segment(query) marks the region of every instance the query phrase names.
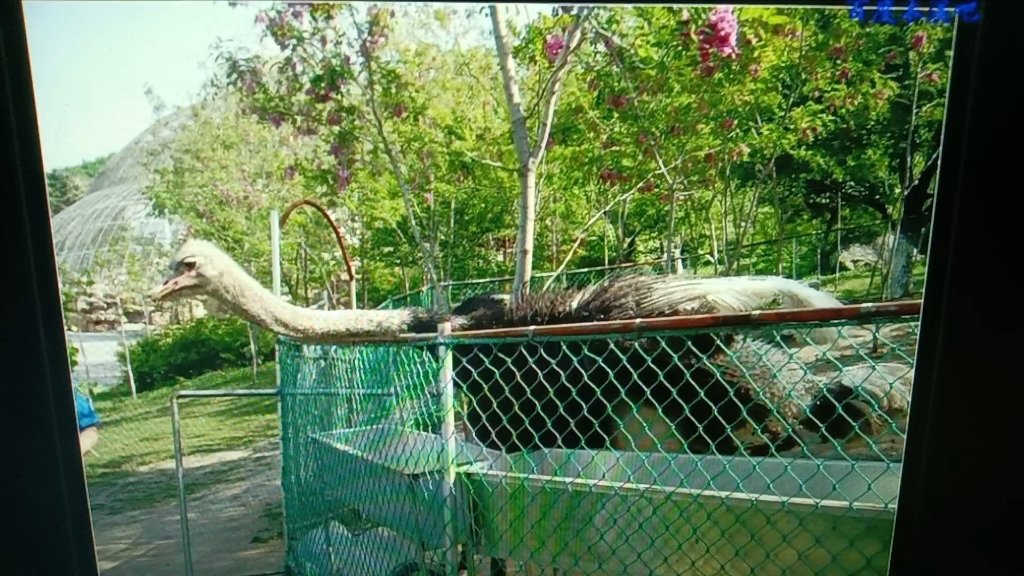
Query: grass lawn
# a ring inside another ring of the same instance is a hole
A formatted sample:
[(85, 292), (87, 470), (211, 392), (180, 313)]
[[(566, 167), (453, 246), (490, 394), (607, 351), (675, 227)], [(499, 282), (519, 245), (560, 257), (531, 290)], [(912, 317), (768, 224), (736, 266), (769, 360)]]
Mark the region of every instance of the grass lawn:
[[(125, 385), (94, 395), (94, 404), (102, 420), (96, 455), (89, 454), (85, 459), (88, 484), (91, 490), (116, 488), (117, 498), (109, 503), (104, 497), (104, 507), (134, 509), (173, 500), (176, 494), (173, 467), (147, 471), (146, 466), (162, 462), (173, 462), (173, 439), (170, 413), (170, 397), (175, 390), (194, 389), (235, 389), (274, 388), (274, 364), (260, 366), (254, 383), (251, 368), (241, 368), (209, 373), (178, 385), (140, 393), (134, 401)], [(280, 433), (276, 398), (184, 399), (179, 403), (183, 444), (186, 456), (229, 450), (239, 450), (261, 441), (278, 438)], [(216, 482), (222, 471), (217, 469), (217, 474), (185, 475), (188, 493), (194, 493)], [(230, 466), (221, 466), (225, 475), (231, 473)]]

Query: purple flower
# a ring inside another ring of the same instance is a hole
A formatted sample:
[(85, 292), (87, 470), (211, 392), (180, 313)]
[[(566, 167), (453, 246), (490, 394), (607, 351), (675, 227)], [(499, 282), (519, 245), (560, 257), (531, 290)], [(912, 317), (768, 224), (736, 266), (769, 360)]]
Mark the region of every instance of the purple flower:
[(296, 174), (296, 169), (290, 165), (285, 168), (284, 174), (286, 179), (291, 180), (295, 178)]
[(247, 93), (252, 94), (256, 91), (256, 86), (254, 81), (252, 77), (247, 77), (243, 83), (244, 89)]
[(406, 115), (407, 109), (405, 104), (399, 104), (393, 108), (392, 112), (392, 116), (397, 119), (401, 119)]
[(350, 184), (351, 180), (351, 175), (349, 171), (343, 167), (339, 166), (337, 172), (338, 179), (337, 184), (337, 191), (341, 193), (345, 192)]
[(330, 154), (336, 159), (340, 159), (342, 152), (341, 146), (336, 142), (331, 144), (330, 149)]
[(546, 37), (544, 46), (545, 54), (549, 62), (554, 63), (558, 58), (565, 46), (564, 39), (559, 35), (551, 34)]
[(278, 129), (282, 125), (283, 119), (280, 115), (275, 113), (270, 115), (268, 119), (272, 126)]

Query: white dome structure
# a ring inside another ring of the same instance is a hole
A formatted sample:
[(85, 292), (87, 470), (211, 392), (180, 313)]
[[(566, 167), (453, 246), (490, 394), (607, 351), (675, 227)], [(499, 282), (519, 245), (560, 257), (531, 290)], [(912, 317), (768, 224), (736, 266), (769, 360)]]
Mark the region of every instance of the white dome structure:
[[(129, 249), (143, 252), (140, 256), (147, 259), (145, 252), (152, 247), (169, 247), (184, 229), (184, 224), (153, 215), (150, 202), (141, 192), (149, 182), (148, 155), (158, 153), (154, 160), (161, 160), (158, 152), (162, 146), (174, 138), (193, 116), (190, 108), (181, 108), (159, 120), (111, 158), (98, 176), (94, 179), (84, 197), (52, 218), (52, 229), (57, 260), (63, 269), (70, 273), (81, 273), (91, 269), (98, 255), (109, 252), (119, 235), (127, 235)], [(123, 261), (118, 255), (113, 255), (112, 261)]]

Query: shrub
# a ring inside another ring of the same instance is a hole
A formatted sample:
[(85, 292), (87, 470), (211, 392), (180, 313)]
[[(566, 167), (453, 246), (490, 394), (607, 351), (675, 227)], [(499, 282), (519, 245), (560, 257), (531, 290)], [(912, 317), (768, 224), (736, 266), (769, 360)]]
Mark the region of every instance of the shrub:
[[(193, 378), (206, 373), (227, 368), (249, 366), (251, 362), (249, 335), (246, 322), (235, 318), (216, 318), (208, 316), (184, 325), (170, 326), (146, 336), (130, 345), (129, 350), (137, 391), (141, 392), (173, 384), (181, 380)], [(271, 333), (253, 327), (258, 357), (262, 363), (273, 359), (275, 336)], [(122, 348), (117, 353), (119, 363), (125, 368), (125, 356)]]
[(78, 365), (78, 357), (79, 351), (77, 347), (67, 338), (67, 347), (70, 367), (73, 371)]

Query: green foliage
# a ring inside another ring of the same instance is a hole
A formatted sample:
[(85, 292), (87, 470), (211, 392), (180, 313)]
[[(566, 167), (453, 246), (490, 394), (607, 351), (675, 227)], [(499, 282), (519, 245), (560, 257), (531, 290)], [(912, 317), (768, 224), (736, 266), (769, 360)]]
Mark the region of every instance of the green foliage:
[[(895, 26), (856, 22), (843, 10), (739, 8), (736, 55), (701, 50), (701, 39), (711, 8), (599, 7), (570, 62), (539, 174), (534, 271), (664, 259), (666, 245), (682, 246), (688, 262), (711, 263), (719, 275), (750, 271), (783, 274), (813, 272), (834, 270), (837, 246), (869, 241), (896, 227), (906, 190), (937, 148), (951, 51), (951, 27), (924, 22)], [(425, 263), (431, 261), (443, 280), (512, 275), (518, 219), (519, 178), (503, 86), (491, 37), (478, 42), (451, 40), (461, 29), (490, 30), (486, 14), (422, 7), (314, 3), (310, 8), (279, 3), (259, 13), (256, 24), (281, 50), (268, 58), (221, 50), (213, 93), (238, 105), (219, 118), (201, 117), (175, 146), (173, 166), (160, 172), (149, 192), (160, 209), (188, 220), (197, 235), (217, 240), (264, 282), (270, 282), (266, 213), (300, 197), (314, 198), (336, 213), (353, 241), (352, 255), (360, 261), (360, 301), (372, 306), (393, 294), (426, 285)], [(326, 226), (297, 215), (283, 235), (285, 283), (293, 300), (302, 303), (311, 289), (324, 288), (343, 267)], [(562, 34), (572, 16), (561, 12), (523, 23), (509, 22), (528, 131), (534, 139), (539, 126), (541, 94), (554, 69), (545, 49), (548, 38)], [(801, 237), (794, 256), (790, 238)]]
[(102, 170), (112, 154), (89, 161), (85, 161), (78, 165), (69, 167), (55, 169), (46, 173), (46, 178), (51, 209), (51, 213), (55, 215), (76, 202), (84, 196), (91, 182)]
[[(129, 350), (137, 391), (142, 392), (169, 385), (216, 370), (250, 365), (252, 361), (248, 329), (246, 323), (233, 317), (224, 319), (207, 316), (185, 325), (170, 326), (147, 336), (131, 344)], [(272, 360), (275, 340), (273, 334), (254, 329), (258, 359), (263, 362)], [(118, 361), (125, 367), (124, 350), (118, 349)]]

